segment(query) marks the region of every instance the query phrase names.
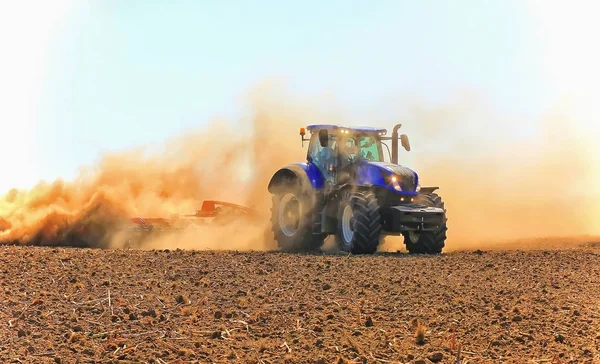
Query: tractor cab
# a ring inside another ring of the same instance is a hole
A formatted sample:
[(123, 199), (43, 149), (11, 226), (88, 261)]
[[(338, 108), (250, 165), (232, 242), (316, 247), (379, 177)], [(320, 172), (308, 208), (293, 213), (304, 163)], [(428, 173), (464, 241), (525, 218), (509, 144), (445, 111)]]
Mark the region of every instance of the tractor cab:
[[(358, 161), (363, 160), (374, 162), (389, 162), (395, 159), (390, 153), (388, 146), (381, 141), (394, 139), (386, 137), (387, 130), (382, 128), (362, 127), (346, 127), (335, 125), (309, 125), (306, 129), (302, 128), (300, 132), (303, 142), (308, 140), (307, 162), (316, 166), (323, 175), (327, 183), (335, 183), (335, 171), (343, 170)], [(306, 130), (310, 133), (310, 137), (305, 140)], [(407, 145), (408, 141), (403, 139), (403, 145)], [(387, 153), (383, 153), (385, 148)]]

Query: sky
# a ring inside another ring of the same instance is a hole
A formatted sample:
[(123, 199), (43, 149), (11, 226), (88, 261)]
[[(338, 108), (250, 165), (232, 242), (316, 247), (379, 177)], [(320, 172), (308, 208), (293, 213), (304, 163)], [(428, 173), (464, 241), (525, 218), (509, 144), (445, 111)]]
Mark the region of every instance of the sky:
[(578, 125), (598, 132), (596, 97), (600, 59), (594, 39), (600, 31), (593, 18), (598, 6), (592, 1), (526, 1), (508, 0), (340, 1), (190, 1), (113, 1), (56, 0), (48, 1), (0, 1), (0, 44), (4, 53), (0, 60), (0, 152), (3, 162), (0, 192), (15, 187), (30, 187), (41, 179), (74, 178), (80, 166), (92, 164), (104, 152), (157, 142), (200, 126), (219, 116), (234, 119), (244, 113), (244, 95), (263, 80), (282, 80), (293, 93), (311, 95), (328, 94), (349, 117), (361, 121), (387, 105), (405, 97), (436, 104), (467, 91), (482, 96), (497, 112), (523, 119), (540, 117), (562, 97), (576, 95), (581, 121)]

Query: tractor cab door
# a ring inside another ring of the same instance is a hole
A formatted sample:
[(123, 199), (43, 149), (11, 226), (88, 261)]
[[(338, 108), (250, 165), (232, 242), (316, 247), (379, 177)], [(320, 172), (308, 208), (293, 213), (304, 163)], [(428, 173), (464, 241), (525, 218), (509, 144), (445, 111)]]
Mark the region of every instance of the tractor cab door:
[(318, 133), (314, 133), (311, 137), (307, 158), (309, 162), (316, 166), (322, 174), (326, 182), (334, 183), (334, 173), (337, 161), (336, 154), (336, 135), (329, 133), (328, 143), (324, 147), (320, 142)]
[(357, 138), (353, 135), (344, 135), (340, 140), (338, 144), (339, 165), (337, 166), (336, 181), (337, 185), (341, 185), (349, 183), (353, 183), (356, 170), (358, 166), (357, 162), (361, 157), (359, 145), (357, 142)]

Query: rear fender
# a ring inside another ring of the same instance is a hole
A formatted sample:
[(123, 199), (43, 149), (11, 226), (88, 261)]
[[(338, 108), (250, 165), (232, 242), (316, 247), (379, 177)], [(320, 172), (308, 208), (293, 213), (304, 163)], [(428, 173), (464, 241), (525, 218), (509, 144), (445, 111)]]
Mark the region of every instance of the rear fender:
[(295, 180), (305, 193), (314, 192), (323, 189), (325, 184), (324, 178), (318, 168), (312, 164), (306, 163), (297, 163), (293, 164), (290, 164), (278, 170), (271, 179), (268, 185), (268, 191), (273, 194), (277, 192), (277, 186), (278, 186), (287, 181)]

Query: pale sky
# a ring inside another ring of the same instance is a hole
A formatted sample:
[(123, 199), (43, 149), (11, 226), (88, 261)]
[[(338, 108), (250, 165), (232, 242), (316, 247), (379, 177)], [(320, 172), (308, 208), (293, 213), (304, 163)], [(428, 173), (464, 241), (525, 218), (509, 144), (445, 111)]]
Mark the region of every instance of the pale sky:
[(488, 98), (493, 107), (507, 114), (535, 118), (545, 112), (562, 94), (573, 95), (586, 104), (580, 108), (582, 125), (598, 133), (597, 87), (600, 83), (596, 17), (598, 6), (594, 1), (457, 0), (453, 1), (313, 1), (292, 2), (272, 1), (114, 1), (53, 0), (45, 1), (0, 1), (0, 123), (2, 170), (0, 192), (13, 187), (30, 187), (40, 179), (73, 178), (80, 166), (94, 163), (101, 151), (122, 149), (165, 139), (220, 115), (234, 117), (242, 112), (241, 96), (260, 81), (273, 77), (284, 80), (297, 94), (332, 93), (349, 115), (376, 109), (383, 101), (406, 93), (435, 104), (460, 90), (474, 90)]

